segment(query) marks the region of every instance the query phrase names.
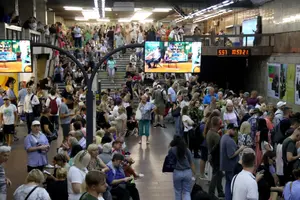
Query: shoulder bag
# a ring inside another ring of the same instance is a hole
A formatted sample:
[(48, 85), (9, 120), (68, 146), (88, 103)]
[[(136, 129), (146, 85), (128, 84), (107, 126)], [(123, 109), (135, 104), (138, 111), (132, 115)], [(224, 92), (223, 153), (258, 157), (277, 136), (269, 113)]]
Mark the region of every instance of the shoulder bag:
[(137, 109), (136, 112), (135, 119), (137, 120), (141, 120), (142, 118), (142, 114), (140, 110), (140, 104), (139, 104)]
[(28, 194), (24, 200), (28, 200), (28, 199), (30, 196), (39, 186), (35, 186)]
[(167, 156), (166, 156), (163, 164), (162, 171), (163, 173), (168, 172), (173, 172), (175, 168), (177, 163), (177, 159), (175, 154), (174, 153), (170, 151)]

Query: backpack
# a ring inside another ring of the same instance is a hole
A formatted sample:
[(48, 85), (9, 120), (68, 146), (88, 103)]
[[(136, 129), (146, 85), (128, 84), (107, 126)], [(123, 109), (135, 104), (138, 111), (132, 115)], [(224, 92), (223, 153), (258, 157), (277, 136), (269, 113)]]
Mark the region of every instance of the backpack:
[(281, 120), (273, 129), (272, 131), (271, 129), (271, 136), (273, 145), (278, 143), (282, 143), (285, 138), (284, 132), (283, 134), (280, 127), (281, 122)]
[(58, 109), (57, 100), (56, 102), (57, 97), (56, 97), (53, 99), (52, 100), (49, 96), (50, 103), (49, 104), (50, 112), (52, 115), (56, 115), (58, 113)]
[(33, 105), (32, 103), (33, 97), (36, 95), (33, 94), (30, 99), (30, 104), (31, 104), (34, 116), (35, 117), (39, 117), (42, 111), (42, 104), (40, 103), (36, 105)]

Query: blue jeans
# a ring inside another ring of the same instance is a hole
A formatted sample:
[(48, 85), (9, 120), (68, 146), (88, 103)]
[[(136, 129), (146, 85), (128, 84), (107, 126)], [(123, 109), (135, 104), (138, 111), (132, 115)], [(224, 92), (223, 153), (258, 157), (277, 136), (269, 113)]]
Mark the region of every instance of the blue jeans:
[(181, 116), (177, 116), (179, 117), (174, 117), (175, 121), (176, 135), (183, 136), (182, 129), (182, 125)]
[(147, 137), (149, 137), (150, 133), (150, 120), (140, 120), (139, 123), (139, 136), (143, 136), (143, 135)]
[(225, 177), (226, 181), (225, 186), (225, 200), (232, 200), (231, 189), (231, 182), (234, 176), (234, 172), (232, 171), (225, 171)]
[(175, 200), (191, 200), (192, 181), (192, 170), (190, 169), (186, 169), (188, 170), (174, 170), (173, 175), (173, 184), (175, 192)]

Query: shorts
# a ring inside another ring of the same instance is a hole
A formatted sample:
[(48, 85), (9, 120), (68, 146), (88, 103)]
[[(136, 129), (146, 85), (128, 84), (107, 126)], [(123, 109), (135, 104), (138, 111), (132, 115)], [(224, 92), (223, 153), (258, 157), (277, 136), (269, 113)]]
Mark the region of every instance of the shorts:
[(165, 106), (164, 105), (162, 106), (157, 106), (155, 110), (155, 114), (160, 115), (165, 115)]
[(14, 134), (15, 132), (15, 126), (13, 125), (3, 125), (3, 133), (6, 134)]
[(207, 147), (201, 146), (200, 145), (200, 149), (201, 155), (200, 153), (201, 160), (206, 161), (208, 160), (208, 151)]

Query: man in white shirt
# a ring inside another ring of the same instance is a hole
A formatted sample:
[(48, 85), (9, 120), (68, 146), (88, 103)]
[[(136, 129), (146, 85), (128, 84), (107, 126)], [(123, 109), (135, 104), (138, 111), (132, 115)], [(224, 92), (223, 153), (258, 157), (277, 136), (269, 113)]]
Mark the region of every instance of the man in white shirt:
[(259, 181), (263, 176), (263, 174), (258, 172), (256, 177), (252, 174), (255, 170), (255, 155), (252, 153), (247, 153), (243, 155), (242, 160), (243, 170), (233, 178), (231, 185), (232, 199), (233, 200), (258, 200), (259, 198), (258, 188), (257, 181)]
[(4, 105), (1, 106), (0, 111), (0, 124), (1, 124), (3, 128), (3, 132), (5, 135), (5, 140), (8, 146), (11, 146), (13, 141), (13, 136), (15, 132), (15, 126), (17, 123), (17, 109), (15, 105), (11, 103), (10, 104), (10, 100), (8, 96), (4, 96), (3, 98), (4, 102)]
[(160, 47), (157, 47), (157, 48), (146, 56), (146, 62), (148, 66), (148, 68), (152, 68), (151, 63), (157, 64), (159, 61), (161, 57), (161, 51)]
[(31, 86), (27, 86), (27, 93), (24, 100), (24, 111), (26, 119), (28, 131), (28, 135), (31, 131), (31, 125), (34, 120), (34, 116), (35, 117), (33, 112), (32, 105), (38, 105), (40, 103), (38, 97), (32, 93), (32, 88)]

